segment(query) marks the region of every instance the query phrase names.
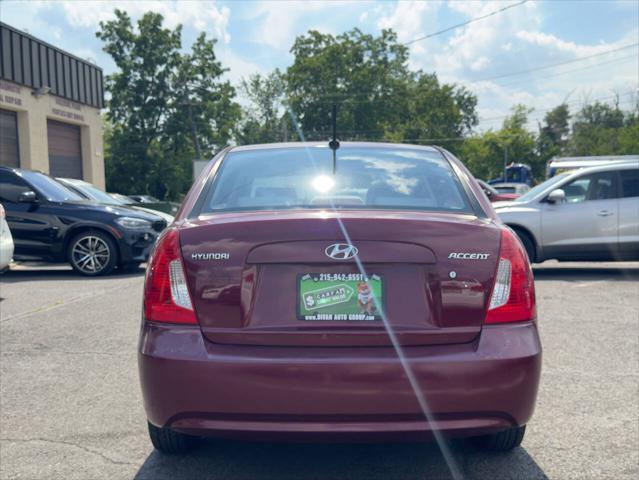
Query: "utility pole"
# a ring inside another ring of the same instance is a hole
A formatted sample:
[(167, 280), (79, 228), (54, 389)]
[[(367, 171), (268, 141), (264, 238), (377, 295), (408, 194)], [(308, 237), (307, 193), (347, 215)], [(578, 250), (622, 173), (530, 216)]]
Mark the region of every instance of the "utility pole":
[(201, 148), (197, 136), (196, 127), (193, 119), (192, 108), (192, 102), (187, 103), (189, 122), (190, 122), (192, 139), (193, 140), (196, 152), (196, 159), (198, 160), (202, 159)]
[(508, 154), (508, 147), (507, 143), (504, 143), (504, 155), (503, 174), (503, 182), (507, 182), (507, 174)]

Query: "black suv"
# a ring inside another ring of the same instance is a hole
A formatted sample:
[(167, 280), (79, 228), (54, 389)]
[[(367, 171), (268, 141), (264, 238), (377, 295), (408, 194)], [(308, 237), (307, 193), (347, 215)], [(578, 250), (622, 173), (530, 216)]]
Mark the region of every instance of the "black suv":
[(0, 201), (6, 210), (6, 219), (12, 234), (15, 246), (14, 259), (25, 261), (41, 260), (55, 262), (69, 262), (75, 270), (82, 274), (92, 276), (107, 274), (116, 267), (129, 268), (147, 260), (151, 248), (160, 232), (166, 227), (166, 221), (158, 216), (123, 206), (105, 205), (85, 200), (50, 177), (40, 172), (4, 167), (0, 167)]

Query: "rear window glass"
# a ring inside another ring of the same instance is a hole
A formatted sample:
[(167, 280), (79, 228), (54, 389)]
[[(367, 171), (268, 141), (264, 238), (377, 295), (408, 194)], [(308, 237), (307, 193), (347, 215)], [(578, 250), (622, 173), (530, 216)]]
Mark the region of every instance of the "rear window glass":
[(364, 148), (342, 147), (337, 152), (336, 171), (334, 175), (332, 151), (326, 147), (301, 147), (295, 148), (252, 150), (229, 153), (224, 160), (203, 205), (201, 213), (244, 210), (319, 208), (372, 209), (402, 209), (444, 211), (473, 213), (460, 183), (448, 161), (437, 151), (399, 148)]

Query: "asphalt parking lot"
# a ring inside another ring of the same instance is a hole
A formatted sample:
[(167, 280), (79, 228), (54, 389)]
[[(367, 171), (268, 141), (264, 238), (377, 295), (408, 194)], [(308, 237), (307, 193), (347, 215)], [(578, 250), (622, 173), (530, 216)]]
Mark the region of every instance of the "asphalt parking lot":
[[(451, 478), (436, 444), (273, 444), (241, 442), (210, 442), (186, 457), (166, 457), (154, 452), (148, 439), (137, 379), (136, 346), (140, 315), (143, 270), (96, 279), (81, 278), (66, 268), (20, 267), (0, 277), (0, 478), (5, 479), (282, 479), (330, 478), (349, 479), (418, 479)], [(535, 267), (541, 336), (544, 348), (544, 367), (536, 412), (521, 448), (507, 454), (484, 454), (465, 442), (454, 442), (452, 452), (466, 478), (569, 479), (634, 479), (639, 477), (639, 263), (546, 263)]]

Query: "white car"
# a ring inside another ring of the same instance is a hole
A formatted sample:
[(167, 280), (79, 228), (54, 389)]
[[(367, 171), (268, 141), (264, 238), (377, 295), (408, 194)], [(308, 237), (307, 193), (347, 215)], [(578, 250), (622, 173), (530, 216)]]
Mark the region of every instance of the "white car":
[(508, 182), (504, 182), (500, 183), (497, 183), (490, 185), (500, 193), (504, 193), (522, 195), (530, 191), (530, 186), (524, 183)]
[(0, 203), (0, 271), (4, 271), (8, 266), (12, 259), (14, 250), (14, 245), (12, 236), (7, 223), (5, 211), (2, 205)]
[(497, 202), (492, 205), (500, 218), (518, 234), (532, 262), (541, 262), (548, 259), (584, 261), (589, 260), (598, 261), (639, 260), (639, 160), (586, 168), (559, 174), (536, 187), (512, 202)]

